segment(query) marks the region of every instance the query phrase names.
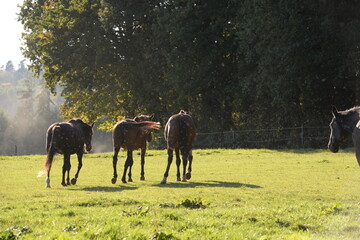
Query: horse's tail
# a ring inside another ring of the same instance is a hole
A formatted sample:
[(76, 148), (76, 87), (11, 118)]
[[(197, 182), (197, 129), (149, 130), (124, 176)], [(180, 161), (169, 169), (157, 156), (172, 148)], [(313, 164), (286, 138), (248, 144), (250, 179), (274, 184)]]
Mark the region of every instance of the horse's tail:
[(51, 135), (52, 133), (50, 144), (48, 144), (47, 155), (43, 170), (42, 170), (38, 173), (38, 177), (40, 177), (46, 174), (50, 171), (51, 167), (56, 151), (56, 140), (58, 136), (60, 128), (59, 126), (54, 126), (51, 130)]
[(140, 122), (125, 122), (124, 124), (139, 128), (146, 130), (159, 130), (160, 128), (160, 124), (159, 122), (147, 121), (144, 121)]
[(177, 139), (177, 135), (175, 131), (174, 125), (173, 125), (174, 123), (169, 120), (166, 125), (165, 127), (164, 136), (167, 143), (167, 148), (170, 150), (174, 150), (175, 148), (176, 143)]

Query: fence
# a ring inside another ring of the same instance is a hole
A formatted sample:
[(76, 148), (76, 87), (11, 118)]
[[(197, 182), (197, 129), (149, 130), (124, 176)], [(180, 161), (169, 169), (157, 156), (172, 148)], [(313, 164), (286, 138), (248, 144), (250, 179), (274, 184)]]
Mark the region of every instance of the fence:
[[(194, 148), (271, 148), (326, 148), (329, 136), (329, 127), (311, 127), (301, 126), (301, 127), (273, 129), (246, 130), (203, 133), (198, 133), (194, 144)], [(152, 145), (152, 148), (162, 149), (166, 148), (166, 143), (163, 137), (158, 137)], [(344, 144), (348, 146), (348, 143)]]

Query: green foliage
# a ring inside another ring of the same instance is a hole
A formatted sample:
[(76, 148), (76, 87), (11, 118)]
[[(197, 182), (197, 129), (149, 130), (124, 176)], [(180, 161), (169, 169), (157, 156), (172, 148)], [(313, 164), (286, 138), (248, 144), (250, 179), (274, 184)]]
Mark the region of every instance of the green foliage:
[(182, 200), (180, 204), (178, 205), (182, 206), (186, 208), (194, 209), (198, 209), (202, 208), (200, 209), (206, 208), (207, 204), (204, 204), (202, 200), (200, 199), (202, 198), (196, 198), (194, 199), (186, 199)]
[(157, 233), (153, 235), (151, 239), (154, 240), (154, 239), (159, 240), (168, 240), (177, 239), (179, 238), (174, 237), (172, 233), (158, 232)]
[(6, 231), (1, 231), (0, 234), (0, 239), (3, 240), (14, 240), (16, 239), (16, 235), (14, 234), (12, 230), (8, 229), (4, 230)]
[(355, 1), (346, 2), (312, 1), (303, 2), (295, 0), (274, 2), (266, 0), (256, 1), (179, 0), (163, 1), (125, 1), (103, 0), (37, 1), (25, 0), (21, 8), (19, 19), (24, 25), (26, 31), (23, 36), (25, 44), (24, 53), (31, 61), (31, 69), (39, 75), (43, 69), (47, 86), (54, 91), (57, 84), (64, 87), (63, 95), (66, 101), (61, 110), (66, 117), (78, 116), (90, 121), (98, 120), (106, 128), (124, 116), (131, 117), (140, 113), (154, 113), (163, 124), (170, 115), (184, 108), (191, 111), (200, 131), (248, 128), (283, 127), (320, 124), (328, 121), (330, 104), (336, 104), (341, 109), (352, 107), (359, 100), (360, 92), (358, 85), (359, 59), (359, 3)]
[(331, 207), (327, 207), (322, 210), (322, 213), (326, 215), (331, 214), (337, 214), (341, 212), (342, 210), (341, 204), (339, 203), (334, 203)]

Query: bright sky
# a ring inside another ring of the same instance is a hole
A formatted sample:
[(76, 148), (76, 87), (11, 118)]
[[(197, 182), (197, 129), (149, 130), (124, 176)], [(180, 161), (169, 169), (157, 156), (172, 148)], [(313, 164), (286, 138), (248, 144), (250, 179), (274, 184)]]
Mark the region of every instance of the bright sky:
[(21, 34), (23, 30), (21, 23), (16, 20), (17, 16), (16, 14), (20, 11), (17, 5), (22, 5), (23, 0), (0, 0), (0, 37), (0, 67), (6, 64), (10, 59), (13, 63), (16, 70), (20, 62), (20, 61), (24, 59), (20, 50), (21, 44)]

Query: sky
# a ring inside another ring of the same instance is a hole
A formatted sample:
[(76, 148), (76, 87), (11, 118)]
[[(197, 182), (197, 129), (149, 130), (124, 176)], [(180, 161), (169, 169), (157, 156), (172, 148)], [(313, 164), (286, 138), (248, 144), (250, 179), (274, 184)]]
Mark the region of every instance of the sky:
[(21, 10), (16, 6), (22, 4), (24, 0), (0, 0), (0, 34), (0, 69), (3, 65), (5, 66), (10, 59), (13, 63), (16, 70), (21, 60), (25, 59), (22, 54), (20, 49), (22, 41), (20, 40), (22, 31), (23, 33), (23, 28), (20, 22), (17, 21), (17, 14)]

